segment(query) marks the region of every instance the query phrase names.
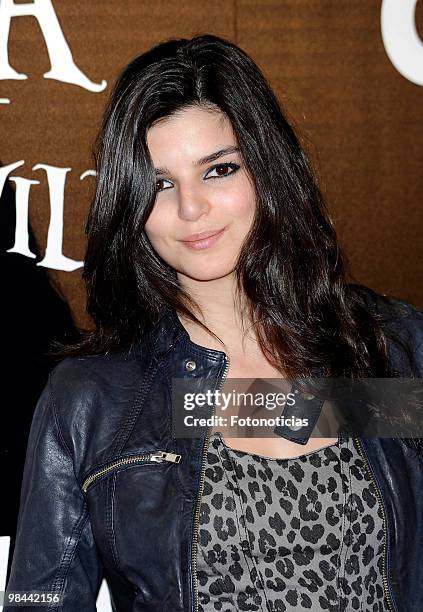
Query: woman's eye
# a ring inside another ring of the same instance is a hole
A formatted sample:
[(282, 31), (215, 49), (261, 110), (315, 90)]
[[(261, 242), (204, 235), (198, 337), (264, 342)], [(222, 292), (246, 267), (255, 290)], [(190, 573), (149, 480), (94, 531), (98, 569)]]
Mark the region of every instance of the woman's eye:
[[(212, 179), (225, 177), (235, 173), (240, 167), (239, 165), (231, 162), (216, 165), (211, 168), (210, 169), (205, 176), (206, 179), (212, 178)], [(156, 192), (163, 191), (173, 186), (170, 180), (162, 178), (156, 180)], [(165, 186), (164, 183), (170, 183), (170, 186)]]
[[(206, 173), (206, 178), (221, 178), (229, 175), (234, 173), (241, 167), (237, 164), (233, 163), (229, 162), (230, 163), (225, 163), (217, 165), (211, 168), (207, 174)], [(217, 174), (211, 175), (212, 172), (216, 172)]]
[(163, 187), (161, 184), (164, 182), (169, 182), (170, 184), (170, 181), (168, 181), (165, 179), (157, 179), (156, 184), (156, 192), (162, 191), (169, 188), (170, 187)]

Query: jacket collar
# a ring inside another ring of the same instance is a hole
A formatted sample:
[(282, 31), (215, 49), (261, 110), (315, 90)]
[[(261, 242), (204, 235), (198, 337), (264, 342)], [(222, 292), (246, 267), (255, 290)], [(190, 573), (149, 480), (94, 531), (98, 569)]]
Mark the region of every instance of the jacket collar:
[[(164, 355), (176, 345), (180, 340), (191, 344), (191, 341), (188, 333), (182, 324), (174, 308), (170, 305), (166, 305), (159, 319), (148, 334), (149, 341), (153, 354), (158, 357)], [(195, 345), (197, 350), (202, 348), (205, 355), (212, 353), (218, 355), (222, 355), (222, 351), (215, 350), (197, 345)], [(315, 366), (312, 370), (312, 377), (323, 377), (324, 371), (322, 367)]]
[(153, 327), (147, 335), (148, 341), (153, 355), (157, 357), (164, 355), (169, 351), (181, 340), (189, 340), (189, 336), (179, 319), (173, 307), (166, 304), (160, 317)]

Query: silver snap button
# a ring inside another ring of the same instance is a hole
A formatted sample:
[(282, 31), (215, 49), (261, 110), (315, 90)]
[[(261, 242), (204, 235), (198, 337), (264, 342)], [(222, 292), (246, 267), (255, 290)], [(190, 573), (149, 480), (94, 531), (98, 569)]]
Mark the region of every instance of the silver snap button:
[(312, 394), (307, 392), (304, 392), (300, 395), (306, 400), (311, 400), (315, 398), (316, 397)]
[(196, 362), (192, 360), (188, 360), (185, 366), (185, 367), (187, 371), (192, 371), (196, 369)]
[(302, 427), (302, 425), (291, 425), (287, 426), (293, 431), (297, 431), (301, 429)]

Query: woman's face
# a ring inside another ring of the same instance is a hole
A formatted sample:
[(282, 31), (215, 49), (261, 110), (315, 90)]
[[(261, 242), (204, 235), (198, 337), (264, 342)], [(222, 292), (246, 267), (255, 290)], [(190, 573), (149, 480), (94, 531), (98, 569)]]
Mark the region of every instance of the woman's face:
[[(254, 187), (248, 178), (229, 119), (223, 113), (212, 113), (202, 108), (189, 108), (162, 120), (147, 131), (147, 145), (156, 170), (157, 199), (146, 224), (145, 231), (155, 251), (177, 272), (180, 279), (184, 277), (200, 281), (213, 280), (224, 277), (233, 272), (242, 243), (252, 224), (256, 205)], [(215, 237), (199, 240), (198, 233), (213, 233)]]

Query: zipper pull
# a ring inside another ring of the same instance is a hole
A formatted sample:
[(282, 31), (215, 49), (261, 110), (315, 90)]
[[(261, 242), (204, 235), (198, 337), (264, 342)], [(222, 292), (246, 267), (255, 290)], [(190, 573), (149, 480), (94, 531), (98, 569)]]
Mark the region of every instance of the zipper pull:
[(159, 462), (166, 461), (170, 461), (175, 463), (179, 463), (181, 459), (181, 455), (179, 454), (172, 453), (163, 451), (158, 451), (160, 452), (154, 453), (152, 454), (150, 458), (153, 461)]

